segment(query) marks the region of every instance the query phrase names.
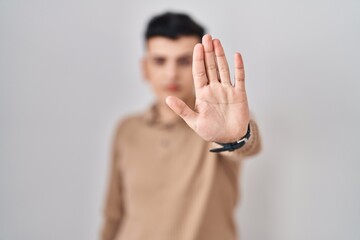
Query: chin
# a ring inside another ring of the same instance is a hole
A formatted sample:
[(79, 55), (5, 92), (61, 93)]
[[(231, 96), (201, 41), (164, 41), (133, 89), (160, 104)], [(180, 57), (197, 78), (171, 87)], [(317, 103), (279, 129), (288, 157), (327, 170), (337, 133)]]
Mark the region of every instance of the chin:
[(158, 100), (164, 103), (166, 99), (168, 96), (172, 96), (176, 97), (180, 99), (186, 103), (187, 103), (194, 100), (195, 98), (195, 96), (194, 95), (190, 95), (186, 94), (183, 92), (167, 92), (158, 97)]

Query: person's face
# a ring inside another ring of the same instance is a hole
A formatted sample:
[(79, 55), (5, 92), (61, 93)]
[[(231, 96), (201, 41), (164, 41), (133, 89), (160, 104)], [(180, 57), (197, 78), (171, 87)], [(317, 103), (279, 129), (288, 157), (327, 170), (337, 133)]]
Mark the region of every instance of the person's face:
[(147, 51), (143, 61), (144, 78), (149, 82), (159, 102), (164, 103), (165, 98), (170, 95), (178, 97), (186, 102), (190, 101), (194, 99), (194, 87), (192, 73), (192, 57), (194, 45), (200, 41), (197, 36), (184, 36), (174, 40), (163, 37), (153, 37), (148, 40), (147, 45)]

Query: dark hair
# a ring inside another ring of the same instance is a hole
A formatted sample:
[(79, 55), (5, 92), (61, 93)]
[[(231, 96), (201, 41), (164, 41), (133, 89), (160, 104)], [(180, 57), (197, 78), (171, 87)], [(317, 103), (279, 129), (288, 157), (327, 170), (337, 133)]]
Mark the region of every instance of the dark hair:
[(172, 39), (176, 39), (182, 36), (198, 36), (200, 41), (205, 32), (205, 28), (196, 22), (188, 15), (184, 13), (168, 12), (170, 11), (157, 15), (151, 18), (147, 25), (145, 32), (145, 40), (147, 41), (152, 37), (159, 36), (166, 37)]

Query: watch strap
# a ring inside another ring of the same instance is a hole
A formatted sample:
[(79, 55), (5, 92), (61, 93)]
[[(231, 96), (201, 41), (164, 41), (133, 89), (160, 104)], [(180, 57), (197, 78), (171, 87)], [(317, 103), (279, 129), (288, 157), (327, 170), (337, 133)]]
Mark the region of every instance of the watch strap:
[(210, 149), (210, 152), (218, 152), (229, 151), (233, 151), (242, 147), (247, 143), (251, 135), (251, 131), (250, 124), (249, 122), (247, 131), (244, 137), (243, 137), (239, 140), (234, 142), (226, 143), (218, 143), (218, 142), (216, 143), (220, 145), (223, 147), (217, 148)]

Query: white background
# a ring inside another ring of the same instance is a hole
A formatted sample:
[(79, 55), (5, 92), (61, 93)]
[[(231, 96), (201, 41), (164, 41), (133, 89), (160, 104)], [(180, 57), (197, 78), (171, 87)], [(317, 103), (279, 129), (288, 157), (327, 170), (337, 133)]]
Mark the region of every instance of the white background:
[(360, 240), (360, 148), (359, 144), (360, 102), (360, 0), (315, 1), (275, 0), (217, 1), (137, 1), (126, 2), (111, 0), (0, 0), (0, 240), (97, 240), (101, 223), (101, 214), (107, 176), (110, 140), (114, 126), (118, 119), (132, 112), (145, 109), (154, 98), (139, 71), (139, 61), (143, 51), (143, 29), (149, 17), (164, 10), (184, 10), (205, 26), (213, 36), (221, 39), (230, 60), (235, 51), (241, 51), (245, 61), (249, 101), (263, 136), (263, 151), (259, 156), (246, 160), (241, 181), (241, 201), (236, 215), (243, 240), (270, 240), (337, 239)]

